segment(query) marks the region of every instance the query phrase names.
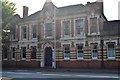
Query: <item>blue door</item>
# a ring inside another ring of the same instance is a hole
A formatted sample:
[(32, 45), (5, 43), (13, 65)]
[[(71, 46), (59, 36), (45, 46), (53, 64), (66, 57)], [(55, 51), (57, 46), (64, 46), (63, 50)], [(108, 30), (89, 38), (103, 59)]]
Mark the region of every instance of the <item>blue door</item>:
[(45, 67), (52, 67), (52, 48), (50, 47), (46, 47), (45, 50)]

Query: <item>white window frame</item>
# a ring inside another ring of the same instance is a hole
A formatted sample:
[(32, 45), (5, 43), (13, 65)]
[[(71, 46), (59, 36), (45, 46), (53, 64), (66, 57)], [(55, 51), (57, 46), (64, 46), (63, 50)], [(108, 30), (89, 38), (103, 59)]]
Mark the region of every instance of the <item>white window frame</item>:
[[(31, 25), (31, 35), (32, 39), (36, 39), (37, 38), (37, 26), (38, 25), (35, 24)], [(33, 26), (35, 26), (36, 28), (36, 38), (33, 38)]]
[[(15, 58), (13, 58), (13, 48), (12, 50), (12, 60), (15, 60)], [(16, 47), (11, 47), (14, 48)], [(16, 53), (15, 56), (16, 58)], [(15, 50), (16, 50), (16, 49), (15, 48)]]
[[(27, 52), (27, 46), (21, 46), (21, 60), (26, 60), (26, 58), (23, 58), (22, 47), (26, 47), (26, 54)], [(27, 56), (26, 55), (26, 57), (27, 57)]]
[(97, 46), (97, 57), (95, 57), (93, 56), (94, 52), (93, 53), (94, 48), (93, 50), (94, 47), (92, 47), (92, 60), (97, 60), (98, 58), (98, 45), (94, 45), (93, 43), (93, 46)]
[[(21, 25), (20, 28), (20, 40), (27, 40), (29, 35), (28, 32), (28, 25)], [(23, 30), (22, 32), (23, 26), (26, 26), (26, 38), (23, 38), (23, 32), (22, 34)]]
[[(54, 27), (53, 25), (55, 24), (52, 22), (47, 22), (45, 23), (44, 24), (44, 38), (53, 38), (53, 33), (54, 29), (53, 31)], [(46, 36), (46, 26), (45, 25), (49, 23), (53, 24), (52, 25), (52, 36)]]
[(77, 50), (77, 60), (83, 60), (84, 59), (84, 49), (83, 51), (84, 45), (82, 45), (83, 49), (82, 47), (83, 54), (82, 52), (83, 56), (83, 57), (78, 57), (78, 53), (79, 55), (78, 50), (78, 46), (76, 44)]
[[(99, 22), (98, 18), (99, 20), (99, 15), (91, 15), (93, 16), (88, 16), (88, 35), (100, 35), (100, 30)], [(91, 18), (95, 18), (96, 16), (97, 20), (97, 33), (91, 33), (91, 29), (90, 31), (91, 28), (90, 23), (91, 25), (90, 20)], [(93, 14), (93, 13), (92, 12), (92, 14)]]
[(115, 56), (113, 57), (109, 57), (108, 49), (108, 45), (110, 44), (106, 44), (107, 46), (107, 59), (110, 60), (115, 60), (116, 58), (116, 54), (115, 46), (116, 42), (114, 45), (114, 54)]
[[(64, 48), (64, 53), (63, 51), (64, 55), (64, 60), (70, 60), (70, 54), (69, 52), (69, 57), (66, 58), (65, 55), (65, 46)], [(69, 49), (70, 51), (71, 46), (70, 44)], [(66, 43), (66, 45), (67, 45), (67, 44)], [(69, 44), (68, 43), (68, 45), (69, 45)]]
[[(77, 17), (79, 18), (75, 18), (74, 21), (74, 36), (85, 36), (85, 18)], [(78, 20), (81, 19), (83, 20), (83, 34), (81, 35), (82, 34), (77, 34), (76, 31), (76, 20)]]
[[(71, 19), (64, 19), (66, 20), (61, 20), (61, 38), (64, 37), (65, 38), (73, 36), (71, 34)], [(68, 35), (64, 35), (64, 31), (63, 22), (65, 21), (69, 21), (70, 23), (70, 27), (69, 25), (70, 29), (70, 34)]]

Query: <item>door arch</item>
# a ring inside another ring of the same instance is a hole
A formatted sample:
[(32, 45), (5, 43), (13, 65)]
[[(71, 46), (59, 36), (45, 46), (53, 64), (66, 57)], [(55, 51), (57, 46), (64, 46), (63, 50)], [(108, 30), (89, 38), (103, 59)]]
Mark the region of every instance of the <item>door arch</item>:
[(46, 47), (45, 50), (45, 67), (52, 67), (52, 48), (50, 47)]

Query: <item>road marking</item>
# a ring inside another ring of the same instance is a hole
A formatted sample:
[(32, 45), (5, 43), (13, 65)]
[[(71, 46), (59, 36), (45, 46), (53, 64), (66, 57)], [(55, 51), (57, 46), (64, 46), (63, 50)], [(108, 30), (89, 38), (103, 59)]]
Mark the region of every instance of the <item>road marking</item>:
[(43, 72), (37, 72), (35, 73), (41, 74)]
[(106, 76), (94, 75), (75, 75), (73, 76), (83, 77), (87, 77), (100, 78), (118, 78), (118, 76)]
[(6, 73), (10, 73), (8, 74), (14, 73), (16, 72), (3, 72)]
[(60, 76), (60, 74), (43, 74), (41, 75), (52, 76)]
[(64, 74), (66, 75), (62, 74), (43, 74), (41, 75), (52, 76), (62, 76), (66, 77), (64, 76), (68, 77), (66, 76), (76, 77), (89, 78), (120, 78), (117, 76), (108, 76), (96, 75), (70, 75)]
[(33, 73), (28, 73), (21, 72), (17, 73), (13, 73), (16, 74), (35, 74)]

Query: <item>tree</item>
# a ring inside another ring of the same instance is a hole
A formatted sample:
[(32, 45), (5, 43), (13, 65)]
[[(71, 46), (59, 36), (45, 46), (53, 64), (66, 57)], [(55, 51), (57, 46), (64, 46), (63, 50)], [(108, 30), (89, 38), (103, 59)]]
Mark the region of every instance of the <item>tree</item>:
[(11, 19), (14, 17), (16, 9), (15, 7), (15, 3), (11, 3), (13, 2), (10, 3), (9, 1), (5, 0), (2, 0), (2, 27), (4, 30), (8, 30), (10, 27)]
[[(7, 48), (7, 50), (9, 49), (10, 37), (10, 32), (11, 26), (15, 21), (14, 19), (16, 14), (15, 10), (16, 12), (15, 3), (7, 1), (8, 0), (3, 0), (1, 1), (2, 5), (2, 41), (3, 51), (5, 47), (6, 48)], [(5, 50), (6, 50), (6, 49), (5, 49)]]

